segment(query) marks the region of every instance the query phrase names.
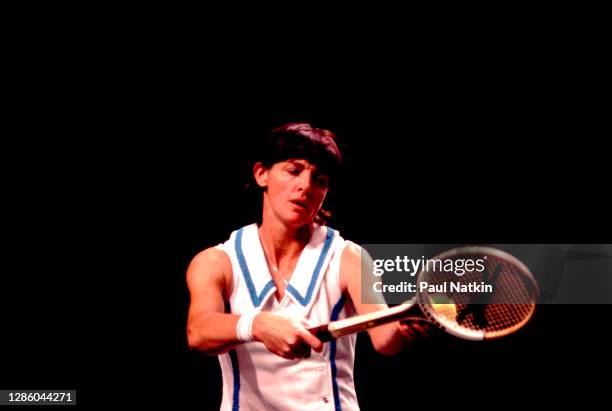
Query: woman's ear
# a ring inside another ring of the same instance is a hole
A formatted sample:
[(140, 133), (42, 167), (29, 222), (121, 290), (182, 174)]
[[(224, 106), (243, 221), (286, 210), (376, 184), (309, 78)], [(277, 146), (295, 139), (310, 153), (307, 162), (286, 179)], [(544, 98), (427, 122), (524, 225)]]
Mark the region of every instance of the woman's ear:
[(262, 188), (266, 188), (268, 184), (268, 169), (260, 162), (256, 162), (253, 167), (253, 173), (256, 183)]

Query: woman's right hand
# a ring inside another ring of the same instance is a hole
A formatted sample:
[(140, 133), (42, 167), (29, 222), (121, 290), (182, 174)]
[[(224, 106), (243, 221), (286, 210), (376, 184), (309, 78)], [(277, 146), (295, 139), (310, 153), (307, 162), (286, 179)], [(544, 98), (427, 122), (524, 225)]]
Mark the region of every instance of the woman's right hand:
[(310, 356), (311, 348), (318, 352), (322, 352), (323, 344), (318, 338), (309, 333), (302, 323), (298, 320), (288, 316), (264, 312), (260, 312), (255, 316), (252, 327), (253, 336), (255, 340), (263, 343), (269, 351), (286, 359), (307, 358)]

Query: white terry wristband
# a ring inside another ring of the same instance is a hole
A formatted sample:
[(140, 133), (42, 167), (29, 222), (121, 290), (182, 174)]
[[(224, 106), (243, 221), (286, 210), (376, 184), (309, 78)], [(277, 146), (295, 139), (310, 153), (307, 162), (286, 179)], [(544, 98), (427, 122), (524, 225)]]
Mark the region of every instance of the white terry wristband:
[(236, 329), (237, 338), (241, 341), (246, 342), (254, 341), (252, 330), (252, 326), (255, 316), (259, 313), (255, 312), (254, 313), (250, 313), (242, 315), (240, 317), (237, 324)]

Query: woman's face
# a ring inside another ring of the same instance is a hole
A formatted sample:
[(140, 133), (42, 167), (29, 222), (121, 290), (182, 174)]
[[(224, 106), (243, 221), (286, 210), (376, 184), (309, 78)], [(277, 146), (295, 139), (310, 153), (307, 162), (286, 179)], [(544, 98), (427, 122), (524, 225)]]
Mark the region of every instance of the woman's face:
[(303, 159), (291, 159), (276, 163), (269, 169), (257, 164), (254, 170), (256, 179), (259, 185), (266, 188), (269, 205), (276, 216), (287, 224), (297, 227), (312, 223), (322, 205), (328, 191), (328, 176), (320, 172), (318, 167)]

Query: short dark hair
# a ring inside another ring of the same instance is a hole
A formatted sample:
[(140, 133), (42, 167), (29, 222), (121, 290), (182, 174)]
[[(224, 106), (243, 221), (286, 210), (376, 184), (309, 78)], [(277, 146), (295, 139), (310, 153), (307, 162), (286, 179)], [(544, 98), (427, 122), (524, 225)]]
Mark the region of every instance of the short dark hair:
[[(305, 159), (318, 167), (322, 173), (327, 174), (332, 182), (338, 177), (342, 160), (341, 153), (337, 144), (335, 134), (328, 130), (316, 128), (305, 122), (296, 122), (283, 125), (272, 130), (257, 147), (255, 161), (260, 161), (265, 168), (270, 168), (276, 163), (295, 158)], [(331, 211), (321, 208), (315, 218), (316, 223), (324, 225), (331, 216)], [(261, 225), (261, 209), (258, 209), (257, 222)]]
[(313, 128), (310, 124), (303, 122), (285, 124), (276, 128), (267, 135), (258, 151), (256, 159), (269, 169), (273, 164), (292, 158), (303, 158), (320, 168), (321, 172), (329, 175), (331, 180), (336, 175), (340, 166), (342, 159), (336, 140), (335, 134), (328, 130)]

